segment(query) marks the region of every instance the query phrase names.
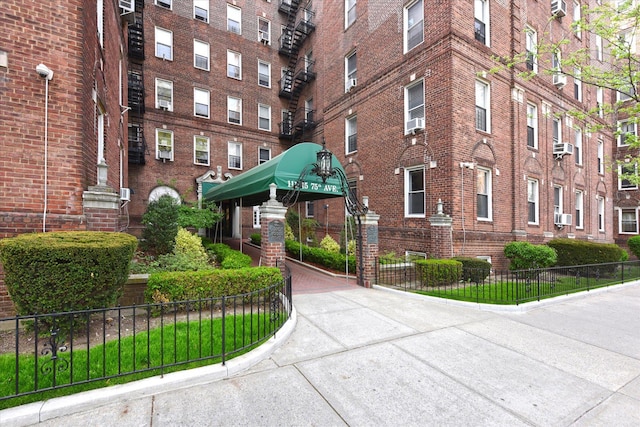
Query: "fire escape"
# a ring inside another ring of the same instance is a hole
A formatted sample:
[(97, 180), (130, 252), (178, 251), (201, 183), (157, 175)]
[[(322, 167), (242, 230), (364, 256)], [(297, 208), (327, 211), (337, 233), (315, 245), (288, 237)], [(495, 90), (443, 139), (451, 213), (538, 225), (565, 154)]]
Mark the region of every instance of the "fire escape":
[(128, 81), (128, 106), (130, 107), (129, 114), (128, 137), (128, 160), (129, 164), (145, 165), (145, 154), (147, 149), (143, 131), (143, 116), (145, 111), (144, 102), (144, 81), (143, 76), (144, 46), (143, 17), (144, 0), (135, 0), (135, 10), (133, 13), (133, 22), (129, 23), (128, 28), (128, 54), (129, 58)]
[[(306, 6), (301, 8), (300, 4), (304, 0), (280, 0), (279, 12), (287, 15), (287, 24), (279, 40), (279, 53), (288, 59), (288, 64), (279, 83), (279, 97), (288, 100), (288, 110), (283, 115), (280, 125), (279, 137), (292, 145), (308, 131), (313, 130), (316, 126), (313, 109), (298, 108), (301, 93), (306, 86), (315, 79), (314, 61), (306, 56), (300, 56), (300, 51), (304, 42), (315, 29), (313, 21), (314, 12), (310, 11), (310, 1), (306, 1)], [(302, 15), (298, 20), (298, 12), (302, 8)]]

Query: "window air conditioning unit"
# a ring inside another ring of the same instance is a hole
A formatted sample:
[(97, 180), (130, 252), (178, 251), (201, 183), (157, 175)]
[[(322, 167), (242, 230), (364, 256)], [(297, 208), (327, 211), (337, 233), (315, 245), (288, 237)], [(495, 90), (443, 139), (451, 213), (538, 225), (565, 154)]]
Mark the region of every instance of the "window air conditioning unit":
[(135, 10), (135, 1), (133, 0), (119, 0), (119, 6), (122, 10), (125, 13), (130, 12), (134, 12)]
[(572, 225), (572, 215), (570, 214), (554, 214), (554, 224), (558, 226), (568, 226)]
[(350, 90), (355, 87), (357, 86), (357, 79), (355, 78), (350, 78), (348, 82), (348, 90)]
[(123, 201), (130, 201), (130, 189), (128, 188), (121, 188), (120, 191), (120, 200)]
[(417, 131), (419, 130), (423, 130), (425, 126), (424, 119), (425, 118), (417, 118), (409, 120), (406, 124), (407, 130), (407, 131), (413, 134)]
[(567, 83), (567, 77), (565, 74), (561, 73), (557, 73), (553, 75), (553, 83), (558, 89), (562, 89)]
[(551, 12), (552, 16), (561, 17), (565, 16), (566, 14), (567, 9), (566, 2), (565, 0), (552, 0), (551, 3)]
[(266, 34), (262, 33), (260, 35), (260, 42), (265, 45), (268, 45), (270, 41), (269, 38), (270, 37)]
[(158, 100), (158, 104), (159, 108), (166, 110), (169, 110), (171, 106), (171, 104), (169, 101), (165, 100)]
[(557, 143), (553, 145), (553, 155), (562, 157), (564, 155), (569, 154), (573, 154), (573, 148), (574, 150), (573, 144), (567, 143)]
[(171, 160), (171, 151), (169, 150), (164, 150), (160, 149), (158, 152), (158, 159), (165, 160)]

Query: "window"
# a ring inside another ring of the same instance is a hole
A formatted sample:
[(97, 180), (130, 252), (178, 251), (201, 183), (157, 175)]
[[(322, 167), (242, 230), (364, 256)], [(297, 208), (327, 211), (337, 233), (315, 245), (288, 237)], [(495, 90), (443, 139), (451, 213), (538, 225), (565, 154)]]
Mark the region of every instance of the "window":
[(604, 145), (603, 141), (599, 140), (598, 142), (597, 149), (597, 161), (598, 173), (600, 174), (604, 174)]
[(345, 0), (345, 28), (347, 28), (355, 22), (356, 18), (356, 1), (358, 0)]
[(538, 110), (536, 104), (527, 104), (527, 146), (531, 148), (538, 149)]
[(345, 57), (345, 92), (347, 92), (353, 87), (357, 85), (357, 57), (355, 51)]
[(580, 102), (582, 102), (582, 83), (580, 75), (581, 75), (580, 69), (575, 68), (574, 73), (574, 98)]
[(631, 179), (632, 177), (637, 176), (637, 163), (627, 163), (623, 165), (618, 165), (618, 190), (634, 190), (638, 188), (636, 181)]
[(576, 24), (579, 24), (581, 20), (581, 12), (580, 5), (577, 1), (573, 1), (573, 21), (576, 25), (575, 29), (575, 33), (576, 37), (580, 39), (582, 37), (582, 33), (580, 27)]
[(258, 41), (259, 41), (267, 45), (271, 44), (270, 43), (270, 21), (262, 18), (258, 18)]
[(475, 39), (486, 45), (490, 45), (489, 26), (490, 22), (489, 11), (489, 0), (474, 0), (474, 10), (475, 26), (474, 30), (475, 34)]
[(103, 0), (98, 0), (96, 8), (97, 8), (97, 28), (98, 40), (101, 47), (103, 47), (104, 43), (104, 5)]
[(165, 30), (155, 26), (155, 39), (156, 43), (155, 56), (161, 58), (165, 60), (173, 60), (173, 48), (172, 50), (173, 35), (171, 31)]
[(582, 141), (583, 137), (582, 136), (582, 130), (577, 128), (576, 128), (574, 132), (574, 153), (573, 153), (575, 160), (576, 165), (583, 165), (583, 154), (582, 145), (583, 147)]
[(538, 181), (533, 179), (528, 179), (528, 224), (538, 224), (539, 220), (539, 190)]
[(281, 111), (281, 115), (282, 121), (280, 127), (280, 134), (283, 135), (287, 136), (291, 135), (293, 125), (292, 120), (292, 116), (289, 111), (290, 110), (284, 109)]
[(227, 4), (227, 31), (237, 34), (241, 34), (241, 9), (237, 7)]
[(253, 206), (253, 228), (261, 228), (261, 223), (260, 206)]
[(271, 87), (271, 68), (270, 64), (262, 61), (258, 61), (258, 85), (263, 87), (267, 87), (267, 88)]
[(424, 9), (423, 0), (419, 0), (404, 8), (404, 49), (405, 53), (411, 50), (424, 41), (424, 26), (423, 19)]
[(242, 144), (235, 142), (228, 142), (228, 169), (242, 169)]
[(263, 104), (258, 104), (258, 128), (261, 130), (271, 131), (271, 107)]
[(529, 27), (525, 27), (526, 47), (526, 65), (528, 70), (537, 73), (538, 69), (537, 56), (537, 32)]
[(485, 132), (490, 132), (490, 93), (489, 86), (487, 83), (480, 81), (476, 81), (475, 86), (476, 119), (476, 129)]
[(236, 124), (241, 125), (242, 123), (242, 100), (238, 98), (232, 97), (227, 97), (228, 113), (228, 123)]
[(602, 38), (601, 36), (596, 34), (595, 37), (596, 56), (597, 60), (602, 61), (603, 59), (603, 47)]
[(561, 59), (561, 53), (559, 50), (555, 50), (552, 54), (552, 68), (555, 72), (555, 74), (559, 74), (562, 72)]
[(357, 151), (357, 116), (353, 116), (346, 119), (345, 122), (345, 145), (346, 149), (345, 153), (349, 154)]
[(102, 105), (103, 104), (99, 104), (97, 110), (97, 141), (98, 145), (97, 150), (97, 163), (99, 164), (105, 157), (105, 111)]
[(632, 86), (628, 86), (618, 90), (616, 93), (616, 98), (617, 102), (623, 102), (628, 100), (632, 98), (632, 94), (634, 93), (634, 90)]
[(241, 54), (227, 49), (227, 76), (235, 79), (242, 80), (241, 73)]
[(200, 117), (209, 118), (210, 94), (208, 90), (194, 88), (194, 115)]
[(210, 142), (209, 137), (199, 136), (194, 136), (194, 164), (201, 165), (209, 166), (210, 162), (209, 158)]
[(424, 95), (424, 81), (421, 80), (405, 88), (405, 134), (410, 132), (411, 127), (415, 125), (417, 119), (421, 119), (424, 121), (425, 116)]
[(636, 123), (629, 121), (619, 121), (618, 124), (618, 136), (617, 138), (618, 142), (618, 146), (625, 146), (635, 141), (635, 137), (637, 136), (636, 129)]
[(156, 129), (156, 159), (160, 159), (164, 161), (168, 160), (172, 162), (174, 157), (173, 142), (173, 132), (163, 129)]
[(638, 234), (638, 208), (624, 208), (619, 210), (620, 216), (619, 232), (622, 234)]
[(604, 117), (604, 110), (603, 106), (604, 100), (604, 92), (602, 87), (596, 87), (596, 102), (597, 112), (599, 117), (602, 118)]
[(604, 232), (605, 230), (605, 201), (604, 197), (600, 196), (597, 196), (597, 213), (598, 227), (598, 231)]
[(477, 168), (477, 216), (478, 220), (492, 220), (492, 179), (491, 170), (482, 168)]
[(405, 169), (405, 217), (425, 217), (425, 190), (424, 167), (422, 166), (417, 168), (411, 168)]
[(156, 78), (155, 82), (156, 98), (156, 103), (155, 108), (159, 108), (164, 109), (169, 111), (173, 111), (173, 82)]
[(309, 51), (305, 54), (304, 59), (304, 66), (305, 72), (310, 73), (312, 72), (312, 68), (315, 61), (313, 59), (313, 51)]
[(561, 186), (557, 186), (557, 185), (553, 187), (554, 203), (554, 223), (556, 223), (557, 222), (555, 218), (557, 216), (563, 213), (563, 187)]
[(625, 51), (621, 55), (630, 54), (636, 54), (636, 41), (635, 28), (631, 29), (626, 29), (619, 34), (619, 39), (621, 46), (619, 47)]
[(205, 42), (194, 40), (194, 67), (200, 69), (208, 71), (210, 66), (210, 44)]
[(313, 99), (309, 99), (305, 101), (305, 120), (306, 124), (310, 125), (314, 123), (314, 114)]
[(259, 147), (258, 150), (258, 164), (261, 164), (266, 162), (270, 160), (271, 158), (271, 149), (269, 148), (263, 147)]
[(314, 201), (306, 201), (305, 206), (305, 210), (306, 218), (313, 218), (315, 214), (315, 206)]
[(172, 8), (172, 0), (155, 0), (155, 4), (162, 7), (170, 9)]
[(561, 118), (557, 117), (554, 117), (553, 120), (553, 137), (552, 135), (553, 144), (558, 144), (562, 143), (562, 122)]
[(584, 192), (581, 190), (576, 190), (575, 197), (575, 225), (576, 229), (584, 229), (584, 223), (583, 219), (584, 215)]
[(209, 0), (194, 0), (194, 18), (203, 22), (208, 23), (209, 21)]

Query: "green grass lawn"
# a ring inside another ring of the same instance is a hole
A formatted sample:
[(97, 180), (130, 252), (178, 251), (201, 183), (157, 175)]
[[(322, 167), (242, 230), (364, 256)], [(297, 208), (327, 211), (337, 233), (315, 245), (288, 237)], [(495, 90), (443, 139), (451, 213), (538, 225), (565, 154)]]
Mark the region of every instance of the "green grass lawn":
[[(222, 318), (217, 318), (173, 324), (96, 346), (90, 349), (58, 352), (58, 358), (54, 363), (49, 356), (19, 355), (17, 361), (15, 354), (0, 355), (0, 400), (0, 409), (78, 392), (132, 381), (165, 373), (222, 362)], [(247, 352), (272, 335), (286, 320), (284, 315), (274, 322), (270, 321), (269, 313), (240, 316), (230, 316), (226, 318), (224, 352), (227, 360)], [(9, 397), (24, 393), (34, 393), (19, 397)], [(160, 368), (168, 364), (179, 365)], [(51, 387), (63, 387), (52, 391)]]

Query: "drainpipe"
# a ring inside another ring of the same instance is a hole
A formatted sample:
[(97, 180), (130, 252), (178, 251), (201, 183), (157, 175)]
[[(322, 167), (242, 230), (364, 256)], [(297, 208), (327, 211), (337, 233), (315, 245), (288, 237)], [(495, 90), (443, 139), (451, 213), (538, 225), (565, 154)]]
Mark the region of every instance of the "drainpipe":
[(46, 218), (48, 207), (48, 90), (49, 82), (53, 77), (53, 71), (43, 64), (39, 64), (36, 68), (36, 72), (45, 80), (45, 101), (44, 124), (44, 196), (43, 219), (43, 226), (42, 231), (46, 233)]

